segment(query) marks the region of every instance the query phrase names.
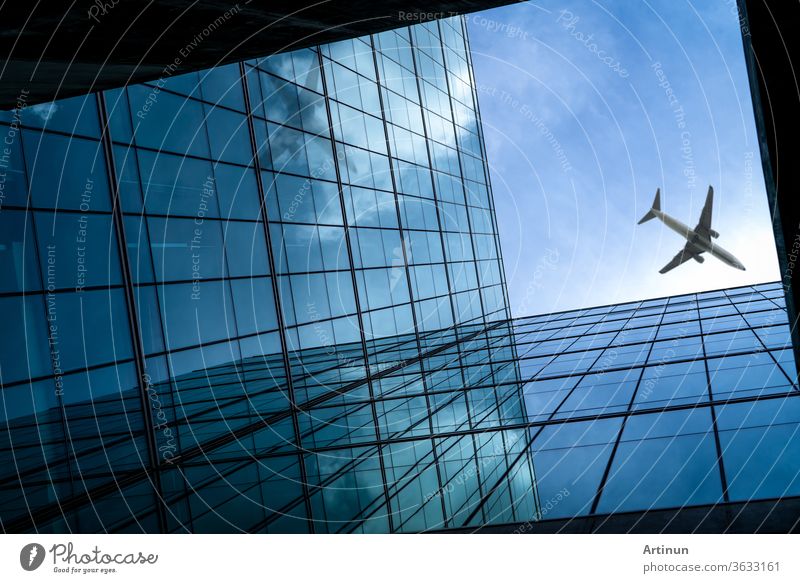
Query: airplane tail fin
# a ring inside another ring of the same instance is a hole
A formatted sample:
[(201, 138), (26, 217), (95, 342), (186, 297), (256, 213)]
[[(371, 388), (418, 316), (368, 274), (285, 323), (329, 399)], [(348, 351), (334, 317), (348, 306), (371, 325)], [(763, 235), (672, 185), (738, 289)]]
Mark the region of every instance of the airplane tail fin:
[(637, 224), (641, 224), (648, 221), (652, 219), (656, 216), (653, 211), (660, 211), (660, 188), (658, 188), (655, 197), (650, 210)]

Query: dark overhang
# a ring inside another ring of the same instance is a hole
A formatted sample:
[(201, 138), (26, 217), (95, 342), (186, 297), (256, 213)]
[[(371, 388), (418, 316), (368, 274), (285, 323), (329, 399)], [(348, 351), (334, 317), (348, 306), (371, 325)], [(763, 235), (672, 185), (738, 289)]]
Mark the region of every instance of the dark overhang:
[(800, 364), (800, 331), (798, 325), (800, 258), (800, 172), (797, 167), (796, 141), (800, 133), (800, 82), (791, 57), (799, 55), (800, 42), (794, 28), (800, 17), (800, 2), (784, 0), (739, 0), (740, 24), (752, 96), (763, 169), (781, 273), (780, 278), (785, 292), (796, 362)]
[(3, 29), (0, 33), (0, 109), (11, 109), (22, 94), (27, 105), (160, 78), (168, 66), (170, 75), (377, 32), (421, 22), (490, 8), (511, 3), (515, 0), (316, 0), (297, 0), (224, 2), (217, 0), (76, 0), (70, 3), (43, 1), (20, 4), (7, 2), (0, 7), (0, 19)]

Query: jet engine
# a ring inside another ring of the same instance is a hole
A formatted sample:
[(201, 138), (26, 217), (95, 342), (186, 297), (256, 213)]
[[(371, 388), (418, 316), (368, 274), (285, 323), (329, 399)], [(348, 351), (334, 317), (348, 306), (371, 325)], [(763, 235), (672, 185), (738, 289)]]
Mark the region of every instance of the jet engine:
[(719, 237), (719, 233), (717, 231), (713, 230), (709, 230), (709, 235), (714, 238), (718, 238)]
[(699, 255), (695, 255), (694, 254), (693, 259), (699, 263), (703, 263), (705, 258)]

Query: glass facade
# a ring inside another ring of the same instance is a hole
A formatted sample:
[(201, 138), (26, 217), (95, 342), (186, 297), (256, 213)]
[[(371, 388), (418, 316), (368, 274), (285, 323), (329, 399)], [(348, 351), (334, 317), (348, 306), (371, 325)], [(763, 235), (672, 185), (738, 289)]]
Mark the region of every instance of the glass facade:
[(783, 498), (800, 495), (800, 401), (782, 287), (774, 283), (514, 320), (515, 343), (523, 376), (525, 405), (530, 421), (530, 447), (539, 501), (548, 519)]
[[(251, 491), (253, 503), (267, 507), (263, 529), (331, 530), (350, 513), (366, 513), (361, 530), (397, 530), (419, 518), (393, 519), (390, 500), (422, 485), (386, 487), (393, 469), (389, 456), (408, 464), (408, 452), (374, 447), (386, 435), (419, 433), (429, 402), (420, 367), (389, 375), (410, 354), (420, 356), (509, 315), (464, 23), (455, 18), (180, 76), (168, 70), (155, 82), (0, 113), (5, 148), (0, 163), (0, 265), (2, 419), (2, 523), (27, 520), (39, 528), (83, 530), (117, 529), (124, 521), (96, 508), (125, 506), (137, 529), (158, 530), (253, 527), (210, 510), (229, 501), (230, 496), (202, 503), (201, 484), (251, 484), (236, 497), (235, 512), (250, 512), (238, 502)], [(352, 483), (367, 489), (341, 505), (325, 498)], [(281, 454), (272, 462), (241, 465), (242, 458)], [(411, 394), (398, 403), (377, 401), (388, 394)], [(344, 446), (340, 456), (319, 453)]]
[(800, 404), (781, 288), (771, 284), (511, 320), (464, 23), (454, 18), (180, 76), (166, 75), (151, 83), (0, 113), (0, 305), (0, 523), (5, 532), (415, 532), (800, 495)]

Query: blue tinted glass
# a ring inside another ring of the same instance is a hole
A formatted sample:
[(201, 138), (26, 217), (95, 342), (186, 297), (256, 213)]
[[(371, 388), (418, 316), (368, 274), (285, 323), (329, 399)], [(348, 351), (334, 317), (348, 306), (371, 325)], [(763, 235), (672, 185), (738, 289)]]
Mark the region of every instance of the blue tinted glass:
[(206, 161), (160, 152), (141, 150), (137, 153), (143, 187), (145, 205), (148, 212), (158, 214), (171, 214), (195, 218), (201, 211), (207, 216), (217, 216), (216, 205), (208, 185), (213, 183), (212, 165)]
[(39, 207), (81, 210), (85, 212), (92, 210), (107, 211), (111, 209), (108, 181), (101, 142), (86, 139), (32, 131), (23, 131), (26, 164), (30, 181), (32, 204)]
[[(42, 415), (58, 408), (58, 397), (56, 393), (56, 386), (53, 378), (42, 381), (3, 388), (2, 399), (0, 399), (0, 421), (9, 422), (10, 426), (8, 430), (17, 446), (31, 446), (41, 450), (41, 437), (48, 441), (53, 439), (60, 440), (65, 438), (60, 424), (40, 424), (41, 436), (32, 434), (25, 429), (35, 415)], [(14, 461), (21, 471), (44, 461), (41, 457), (24, 456), (14, 451)], [(58, 451), (54, 457), (64, 455), (62, 451)], [(55, 453), (55, 449), (62, 450), (62, 448), (52, 448), (51, 454)], [(14, 426), (18, 423), (22, 426), (15, 430)]]
[(277, 329), (277, 322), (270, 280), (266, 278), (255, 278), (231, 281), (233, 303), (235, 308), (237, 327), (239, 334), (243, 335)]
[(245, 115), (230, 111), (217, 107), (204, 106), (205, 115), (207, 116), (208, 134), (210, 145), (211, 157), (216, 160), (246, 165), (252, 164), (253, 154), (248, 125)]
[(686, 359), (695, 359), (702, 358), (703, 354), (701, 339), (698, 337), (688, 337), (656, 342), (652, 345), (652, 349), (647, 363), (653, 364)]
[(788, 324), (783, 325), (773, 326), (758, 329), (755, 331), (759, 338), (763, 343), (765, 347), (769, 349), (782, 348), (786, 348), (791, 346), (791, 341), (790, 332)]
[(598, 506), (601, 513), (696, 504), (710, 504), (722, 500), (722, 490), (709, 408), (695, 410), (677, 411), (651, 415), (636, 415), (628, 419)]
[(266, 242), (263, 223), (253, 222), (240, 222), (230, 221), (224, 224), (224, 242), (226, 253), (228, 269), (231, 276), (246, 276), (265, 275), (269, 273)]
[(128, 90), (136, 143), (159, 151), (164, 150), (204, 157), (208, 157), (210, 153), (205, 129), (202, 103), (163, 91), (155, 87), (143, 86), (130, 86)]
[(118, 246), (110, 215), (37, 212), (35, 216), (38, 237), (39, 251), (45, 285), (56, 289), (65, 288), (81, 289), (86, 287), (121, 284), (121, 279)]
[(559, 409), (555, 417), (566, 417), (626, 411), (637, 384), (640, 373), (639, 369), (621, 371), (588, 375), (583, 377), (574, 390)]
[(159, 281), (196, 280), (222, 277), (225, 273), (221, 227), (219, 221), (205, 220), (199, 223), (194, 219), (173, 218), (165, 219), (153, 217), (148, 219), (151, 247), (156, 277)]
[(256, 220), (260, 219), (260, 206), (256, 176), (254, 170), (227, 164), (219, 163), (214, 166), (214, 174), (216, 193), (219, 202), (220, 214), (222, 218), (234, 218)]
[[(163, 325), (168, 347), (172, 349), (219, 340), (236, 336), (236, 330), (227, 282), (199, 282), (194, 284), (176, 284), (159, 286), (158, 290), (162, 311)], [(197, 363), (197, 368), (202, 368), (202, 363)]]
[(23, 125), (67, 133), (95, 137), (99, 137), (100, 131), (96, 98), (95, 94), (91, 94), (65, 99), (61, 99), (56, 102), (35, 104), (24, 108), (21, 116)]
[(549, 512), (547, 518), (554, 518), (589, 514), (612, 449), (613, 443), (621, 425), (621, 419), (609, 419), (600, 421), (562, 424), (545, 427), (533, 442), (532, 449), (538, 491), (540, 500), (549, 500), (561, 493), (563, 500)]
[(717, 408), (717, 421), (731, 501), (790, 496), (800, 494), (800, 401), (795, 398), (749, 403), (731, 404)]
[(55, 301), (51, 300), (45, 306), (45, 298), (38, 296), (18, 297), (0, 297), (0, 306), (4, 315), (4, 333), (0, 335), (0, 368), (2, 366), (3, 384), (11, 383), (19, 380), (53, 374), (51, 366), (51, 353), (47, 342), (52, 339), (48, 334), (48, 319), (52, 324), (52, 319), (58, 317)]
[(124, 217), (124, 226), (129, 267), (134, 283), (154, 282), (154, 277), (146, 217), (139, 215), (129, 215)]
[(39, 275), (32, 221), (24, 211), (17, 211), (4, 209), (0, 216), (0, 292), (23, 291), (29, 291), (41, 289), (42, 285)]
[(203, 99), (210, 102), (232, 108), (240, 111), (244, 111), (244, 101), (241, 83), (240, 69), (238, 62), (227, 65), (219, 66), (200, 73)]
[(279, 172), (287, 172), (304, 176), (309, 176), (309, 165), (305, 147), (305, 139), (303, 133), (290, 128), (273, 124), (267, 124), (269, 135), (269, 143), (272, 154), (272, 167)]
[(122, 289), (77, 292), (55, 294), (55, 301), (49, 305), (55, 315), (59, 335), (64, 340), (59, 347), (62, 367), (65, 371), (132, 358), (131, 334), (129, 326), (129, 317)]
[(336, 450), (320, 455), (306, 455), (306, 466), (309, 481), (313, 484), (325, 483), (331, 486), (319, 490), (311, 498), (312, 512), (315, 518), (320, 519), (323, 531), (337, 531), (342, 528), (355, 516), (372, 516), (359, 524), (358, 530), (364, 532), (383, 532), (387, 529), (385, 507), (385, 501), (380, 474), (380, 465), (377, 456), (369, 450), (358, 449)]
[(708, 360), (709, 375), (711, 380), (712, 393), (715, 399), (722, 399), (731, 397), (750, 396), (784, 392), (791, 388), (789, 381), (772, 358), (769, 353), (764, 352), (733, 356), (729, 356)]
[(164, 351), (163, 334), (161, 324), (161, 318), (158, 303), (156, 288), (152, 286), (140, 286), (135, 288), (134, 296), (139, 323), (139, 330), (146, 354)]
[(762, 345), (756, 336), (750, 330), (738, 330), (740, 331), (718, 333), (704, 336), (705, 351), (707, 356), (713, 356), (761, 349)]
[(694, 403), (708, 400), (708, 385), (706, 376), (705, 365), (703, 361), (696, 361), (687, 363), (661, 364), (645, 367), (640, 385), (633, 403), (633, 409), (656, 407)]

